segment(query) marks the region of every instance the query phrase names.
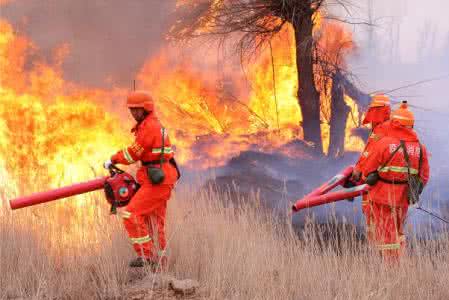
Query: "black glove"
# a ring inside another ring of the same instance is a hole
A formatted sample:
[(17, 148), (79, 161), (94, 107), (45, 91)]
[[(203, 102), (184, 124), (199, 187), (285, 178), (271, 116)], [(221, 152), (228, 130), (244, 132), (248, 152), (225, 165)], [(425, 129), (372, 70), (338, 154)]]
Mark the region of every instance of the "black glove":
[[(344, 184), (343, 185), (344, 188), (351, 188), (356, 186), (356, 184), (352, 179), (352, 177), (348, 177)], [(346, 201), (353, 202), (354, 200), (354, 198), (345, 199), (348, 200)]]
[(344, 182), (343, 187), (346, 188), (351, 188), (356, 186), (356, 184), (352, 179), (351, 177), (348, 177), (346, 181)]

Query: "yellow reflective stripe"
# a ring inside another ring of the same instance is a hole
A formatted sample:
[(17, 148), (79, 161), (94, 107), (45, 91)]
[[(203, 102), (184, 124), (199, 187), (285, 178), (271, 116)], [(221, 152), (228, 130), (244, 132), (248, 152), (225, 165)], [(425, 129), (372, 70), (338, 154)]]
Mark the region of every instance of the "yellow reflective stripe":
[[(387, 172), (392, 171), (390, 172), (404, 173), (408, 173), (408, 168), (406, 167), (388, 166), (387, 166), (380, 169), (379, 168), (379, 172)], [(415, 168), (410, 168), (410, 174), (418, 174), (418, 170), (414, 169)]]
[[(170, 147), (164, 147), (164, 154), (169, 154), (173, 152), (172, 148)], [(152, 151), (152, 153), (157, 154), (162, 153), (162, 148), (153, 148)]]
[(382, 244), (377, 246), (377, 247), (380, 251), (393, 250), (399, 250), (400, 248), (400, 243), (393, 243), (391, 244)]
[(128, 149), (124, 149), (123, 151), (125, 158), (129, 163), (133, 163), (135, 162), (130, 154), (129, 155)]
[(118, 214), (121, 218), (125, 219), (129, 219), (131, 217), (131, 213), (127, 211), (119, 211)]
[(142, 244), (148, 242), (152, 241), (151, 240), (151, 237), (149, 235), (145, 235), (147, 236), (136, 238), (130, 238), (130, 240), (131, 240), (133, 244)]

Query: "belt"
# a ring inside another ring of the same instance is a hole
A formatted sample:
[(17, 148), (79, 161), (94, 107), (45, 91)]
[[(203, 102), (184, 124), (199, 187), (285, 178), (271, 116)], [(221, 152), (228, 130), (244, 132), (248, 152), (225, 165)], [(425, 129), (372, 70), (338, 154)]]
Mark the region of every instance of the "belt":
[(144, 166), (155, 165), (160, 165), (161, 163), (164, 164), (162, 163), (167, 163), (167, 160), (163, 159), (164, 160), (160, 160), (146, 161), (147, 162), (142, 161), (142, 165)]
[(386, 179), (383, 178), (379, 176), (379, 180), (385, 183), (396, 185), (403, 185), (408, 184), (408, 180), (402, 181), (393, 181)]

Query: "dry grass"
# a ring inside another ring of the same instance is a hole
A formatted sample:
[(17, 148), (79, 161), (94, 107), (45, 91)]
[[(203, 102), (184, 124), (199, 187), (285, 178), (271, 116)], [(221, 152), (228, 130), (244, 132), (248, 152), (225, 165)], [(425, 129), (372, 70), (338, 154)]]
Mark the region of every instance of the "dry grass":
[[(447, 234), (439, 240), (426, 245), (416, 243), (413, 252), (406, 257), (400, 266), (393, 268), (385, 266), (373, 252), (351, 232), (344, 233), (343, 241), (335, 248), (336, 235), (329, 238), (329, 243), (324, 246), (317, 242), (314, 226), (310, 225), (300, 240), (289, 227), (287, 220), (278, 220), (256, 205), (239, 205), (227, 204), (226, 195), (219, 199), (214, 191), (190, 192), (184, 187), (170, 203), (168, 232), (170, 253), (170, 273), (180, 278), (191, 278), (199, 280), (207, 298), (220, 299), (449, 299), (449, 239)], [(126, 297), (126, 288), (134, 276), (127, 267), (127, 262), (133, 255), (120, 223), (116, 218), (108, 215), (107, 206), (98, 203), (102, 194), (96, 194), (89, 199), (83, 199), (84, 205), (75, 210), (73, 205), (51, 205), (11, 212), (4, 206), (0, 211), (0, 299), (18, 298), (81, 299)], [(250, 203), (257, 203), (254, 198)]]

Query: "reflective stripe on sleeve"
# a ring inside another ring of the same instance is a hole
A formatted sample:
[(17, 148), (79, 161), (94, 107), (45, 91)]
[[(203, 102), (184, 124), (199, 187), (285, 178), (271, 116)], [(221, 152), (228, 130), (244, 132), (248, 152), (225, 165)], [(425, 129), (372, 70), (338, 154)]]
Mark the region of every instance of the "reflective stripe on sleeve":
[(128, 149), (124, 149), (123, 152), (126, 160), (130, 163), (134, 163), (135, 161), (130, 154), (129, 155)]

